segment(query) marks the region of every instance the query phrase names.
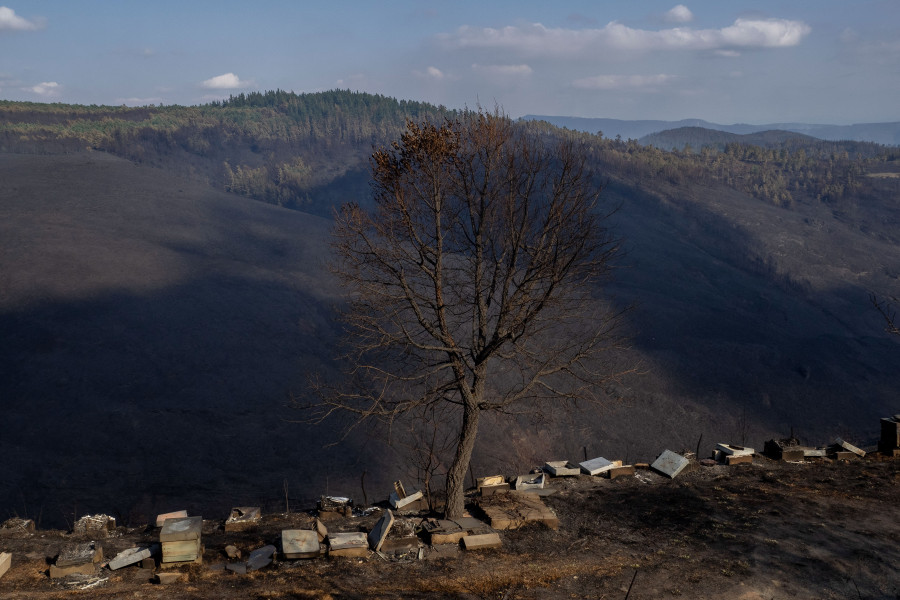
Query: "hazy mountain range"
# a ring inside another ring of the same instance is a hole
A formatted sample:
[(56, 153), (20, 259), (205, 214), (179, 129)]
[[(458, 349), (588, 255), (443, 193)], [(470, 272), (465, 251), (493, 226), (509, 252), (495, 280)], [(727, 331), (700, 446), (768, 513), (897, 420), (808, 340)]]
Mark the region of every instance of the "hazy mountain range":
[(639, 139), (649, 135), (671, 129), (697, 127), (737, 134), (749, 134), (773, 130), (782, 130), (801, 134), (824, 140), (837, 141), (845, 140), (858, 141), (865, 141), (888, 145), (900, 145), (900, 122), (874, 123), (867, 123), (848, 125), (839, 125), (796, 123), (777, 123), (757, 125), (741, 124), (724, 125), (699, 119), (686, 119), (678, 121), (646, 120), (620, 120), (616, 119), (534, 115), (524, 115), (523, 120), (543, 120), (557, 126), (592, 133), (602, 132), (605, 137), (620, 136), (624, 139)]

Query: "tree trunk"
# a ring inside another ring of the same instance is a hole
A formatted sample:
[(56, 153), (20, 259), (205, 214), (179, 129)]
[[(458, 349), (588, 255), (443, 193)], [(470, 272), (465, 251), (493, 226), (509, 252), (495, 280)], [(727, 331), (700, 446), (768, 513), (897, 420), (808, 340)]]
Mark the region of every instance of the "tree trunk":
[(464, 513), (465, 478), (471, 459), (477, 435), (478, 423), (481, 411), (477, 406), (466, 403), (463, 412), (462, 426), (455, 456), (447, 475), (447, 502), (445, 512), (445, 518), (454, 519), (462, 517)]

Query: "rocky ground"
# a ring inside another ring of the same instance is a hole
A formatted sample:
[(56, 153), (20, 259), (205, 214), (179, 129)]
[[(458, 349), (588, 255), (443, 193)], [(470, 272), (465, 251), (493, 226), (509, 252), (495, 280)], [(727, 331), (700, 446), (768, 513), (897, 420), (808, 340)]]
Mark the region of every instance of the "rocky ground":
[[(863, 460), (784, 463), (757, 456), (751, 465), (700, 467), (671, 481), (646, 469), (614, 480), (584, 476), (555, 479), (549, 485), (557, 491), (543, 500), (560, 517), (558, 531), (536, 524), (501, 533), (502, 549), (454, 553), (437, 559), (427, 551), (390, 556), (370, 552), (365, 558), (329, 558), (289, 561), (277, 556), (274, 564), (244, 576), (219, 569), (230, 560), (223, 549), (232, 544), (246, 557), (250, 551), (268, 544), (279, 545), (281, 529), (312, 527), (312, 513), (265, 514), (259, 526), (244, 532), (224, 532), (223, 521), (204, 521), (203, 564), (164, 570), (181, 574), (177, 583), (157, 584), (151, 572), (130, 566), (116, 571), (101, 568), (97, 579), (49, 579), (49, 565), (64, 543), (89, 540), (85, 535), (58, 531), (6, 532), (0, 539), (0, 551), (13, 553), (11, 569), (0, 580), (0, 597), (13, 599), (48, 598), (438, 598), (553, 599), (574, 598), (729, 598), (745, 600), (791, 598), (849, 598), (895, 600), (900, 598), (900, 460), (870, 454)], [(158, 528), (118, 528), (101, 543), (107, 560), (125, 548), (158, 540)], [(379, 516), (380, 510), (366, 516), (341, 518), (328, 522), (329, 531), (369, 531)], [(427, 514), (401, 519), (406, 526), (416, 526)], [(473, 503), (472, 516), (481, 516)]]

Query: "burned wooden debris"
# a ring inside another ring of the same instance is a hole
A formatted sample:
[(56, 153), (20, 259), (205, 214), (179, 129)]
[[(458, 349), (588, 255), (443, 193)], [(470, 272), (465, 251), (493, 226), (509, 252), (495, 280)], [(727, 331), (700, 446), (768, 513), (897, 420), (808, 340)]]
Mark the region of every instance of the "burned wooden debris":
[(352, 499), (348, 497), (330, 496), (322, 496), (319, 501), (317, 507), (318, 515), (321, 520), (330, 520), (336, 518), (352, 515), (353, 507), (353, 503)]
[(544, 504), (540, 497), (533, 494), (517, 492), (509, 492), (511, 493), (483, 498), (477, 502), (478, 506), (486, 515), (492, 528), (498, 530), (516, 529), (528, 523), (542, 523), (551, 529), (559, 529), (559, 520), (553, 511)]
[(31, 519), (14, 517), (7, 520), (0, 524), (0, 536), (5, 536), (28, 535), (35, 533), (36, 529), (35, 522)]
[(97, 515), (86, 515), (77, 520), (73, 527), (73, 534), (95, 538), (104, 538), (109, 536), (116, 528), (116, 519), (108, 515), (99, 514)]
[(849, 460), (850, 459), (862, 458), (866, 455), (865, 451), (850, 443), (838, 437), (829, 449), (830, 450), (829, 454), (836, 458)]
[(51, 579), (60, 578), (75, 574), (90, 575), (95, 575), (98, 569), (98, 565), (103, 559), (103, 547), (93, 542), (67, 544), (62, 547), (54, 563), (50, 566), (49, 573)]
[(799, 441), (792, 437), (778, 440), (774, 439), (766, 441), (764, 445), (764, 454), (771, 459), (789, 462), (803, 461), (805, 458), (804, 448), (800, 446)]
[(410, 494), (407, 493), (401, 481), (394, 482), (394, 491), (390, 494), (389, 501), (391, 506), (397, 511), (410, 512), (416, 512), (421, 510), (425, 510), (428, 508), (422, 491), (417, 491)]
[(232, 509), (225, 523), (224, 528), (225, 532), (238, 531), (244, 531), (258, 525), (261, 519), (261, 511), (260, 507), (237, 507)]
[(475, 535), (492, 532), (490, 527), (482, 521), (471, 517), (464, 517), (456, 520), (438, 519), (429, 519), (422, 523), (422, 527), (429, 542), (433, 546), (439, 546), (449, 544), (458, 544), (461, 539), (470, 535)]

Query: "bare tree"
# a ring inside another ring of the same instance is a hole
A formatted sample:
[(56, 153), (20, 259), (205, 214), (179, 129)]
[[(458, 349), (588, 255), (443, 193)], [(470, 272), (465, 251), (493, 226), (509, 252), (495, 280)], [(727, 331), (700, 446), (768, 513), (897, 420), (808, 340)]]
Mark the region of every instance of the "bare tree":
[(374, 417), (390, 423), (413, 410), (439, 403), (458, 421), (455, 454), (447, 473), (447, 517), (456, 519), (464, 513), (465, 476), (475, 445), (480, 416), (487, 411), (506, 413), (533, 409), (543, 401), (598, 400), (601, 384), (611, 376), (600, 355), (619, 344), (613, 330), (618, 313), (599, 299), (599, 283), (608, 273), (619, 246), (605, 226), (607, 215), (598, 205), (600, 186), (586, 165), (585, 153), (575, 142), (533, 134), (504, 115), (480, 111), (438, 124), (410, 122), (401, 139), (371, 156), (375, 208), (370, 212), (353, 203), (343, 206), (334, 228), (335, 272), (351, 295), (343, 316), (348, 330), (348, 371), (340, 386), (320, 387), (319, 418), (349, 410), (359, 421)]

